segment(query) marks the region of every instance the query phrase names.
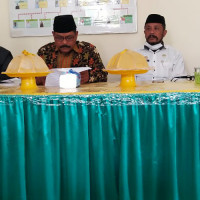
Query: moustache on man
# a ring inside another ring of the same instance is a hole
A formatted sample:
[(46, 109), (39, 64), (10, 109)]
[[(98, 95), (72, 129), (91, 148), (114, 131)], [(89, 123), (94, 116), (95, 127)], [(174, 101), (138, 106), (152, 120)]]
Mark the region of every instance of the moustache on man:
[(64, 45), (60, 46), (60, 48), (70, 48), (72, 47), (67, 45)]
[(155, 35), (149, 35), (147, 39), (153, 38), (158, 39)]

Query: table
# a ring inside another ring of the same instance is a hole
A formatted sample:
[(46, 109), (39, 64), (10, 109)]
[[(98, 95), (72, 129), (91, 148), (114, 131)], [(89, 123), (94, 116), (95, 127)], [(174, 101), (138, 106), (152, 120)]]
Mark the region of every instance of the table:
[(17, 87), (8, 87), (0, 86), (0, 200), (7, 200), (123, 200), (200, 200), (200, 87), (189, 81), (182, 83), (165, 83), (159, 84), (141, 83), (134, 89), (124, 89), (119, 87), (117, 83), (108, 83), (88, 84), (76, 89), (64, 90), (56, 88), (48, 88), (40, 87), (35, 91), (22, 91)]

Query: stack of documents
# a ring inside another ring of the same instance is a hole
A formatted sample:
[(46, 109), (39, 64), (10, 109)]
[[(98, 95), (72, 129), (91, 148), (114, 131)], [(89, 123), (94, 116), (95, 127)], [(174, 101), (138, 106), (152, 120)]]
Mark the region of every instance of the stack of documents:
[[(48, 87), (53, 87), (70, 88), (75, 88), (79, 86), (80, 84), (80, 72), (85, 71), (90, 69), (92, 68), (86, 67), (79, 67), (75, 68), (59, 68), (51, 69), (52, 73), (49, 73), (46, 78), (45, 86)], [(72, 73), (75, 72), (77, 73)]]

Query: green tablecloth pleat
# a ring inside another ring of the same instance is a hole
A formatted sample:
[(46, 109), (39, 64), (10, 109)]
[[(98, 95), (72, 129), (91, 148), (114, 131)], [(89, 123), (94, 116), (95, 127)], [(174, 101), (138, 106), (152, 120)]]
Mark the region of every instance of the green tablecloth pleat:
[(0, 95), (0, 200), (133, 200), (200, 200), (200, 93), (163, 93), (161, 94), (110, 94), (88, 95), (52, 95), (48, 96)]

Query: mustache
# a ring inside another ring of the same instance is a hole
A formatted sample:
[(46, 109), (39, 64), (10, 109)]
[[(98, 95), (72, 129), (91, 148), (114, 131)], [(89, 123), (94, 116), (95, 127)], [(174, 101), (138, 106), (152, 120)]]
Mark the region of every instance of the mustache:
[(64, 45), (60, 46), (60, 48), (70, 48), (72, 47), (67, 45)]
[(147, 39), (153, 38), (158, 39), (155, 35), (149, 35)]

